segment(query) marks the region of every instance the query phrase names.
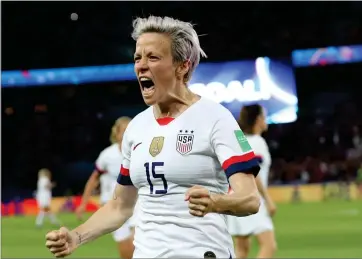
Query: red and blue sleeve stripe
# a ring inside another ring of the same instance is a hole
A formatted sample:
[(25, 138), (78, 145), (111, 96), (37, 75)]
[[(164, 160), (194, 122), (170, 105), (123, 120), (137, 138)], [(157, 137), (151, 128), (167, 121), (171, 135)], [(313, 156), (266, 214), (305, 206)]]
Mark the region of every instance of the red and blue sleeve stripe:
[(120, 173), (117, 179), (117, 182), (121, 185), (127, 185), (125, 186), (133, 185), (133, 184), (130, 177), (129, 169), (123, 167), (123, 165), (122, 164), (120, 171)]
[(263, 162), (263, 157), (261, 155), (255, 154), (255, 156), (258, 160), (260, 164), (261, 163)]
[(240, 156), (233, 156), (223, 162), (222, 166), (227, 176), (227, 178), (231, 177), (233, 174), (237, 173), (241, 173), (252, 174), (256, 177), (258, 174), (260, 170), (260, 157), (256, 157), (253, 151), (248, 153)]

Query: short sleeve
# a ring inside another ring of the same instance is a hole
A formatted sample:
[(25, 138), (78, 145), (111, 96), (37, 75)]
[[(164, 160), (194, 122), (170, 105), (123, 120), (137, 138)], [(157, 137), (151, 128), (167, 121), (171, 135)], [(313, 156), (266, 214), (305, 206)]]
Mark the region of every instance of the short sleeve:
[(131, 148), (132, 144), (129, 140), (129, 136), (126, 129), (123, 137), (122, 146), (122, 155), (123, 159), (120, 171), (120, 173), (117, 179), (117, 182), (122, 185), (133, 185), (132, 181), (131, 180), (129, 170), (130, 166), (131, 152)]
[(96, 170), (101, 174), (107, 173), (107, 172), (106, 155), (104, 151), (102, 151), (98, 157), (95, 163), (95, 170)]
[(259, 163), (259, 159), (255, 155), (245, 136), (241, 130), (238, 124), (230, 112), (225, 112), (217, 121), (214, 126), (211, 133), (211, 144), (218, 159), (228, 178), (236, 173), (243, 173), (252, 174), (256, 177), (260, 170)]

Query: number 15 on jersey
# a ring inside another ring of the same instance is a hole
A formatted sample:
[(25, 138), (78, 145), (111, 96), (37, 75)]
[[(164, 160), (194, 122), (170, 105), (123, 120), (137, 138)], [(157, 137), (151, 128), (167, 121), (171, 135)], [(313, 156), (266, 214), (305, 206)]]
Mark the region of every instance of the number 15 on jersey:
[[(145, 167), (147, 180), (150, 186), (150, 194), (166, 194), (168, 189), (168, 185), (166, 180), (164, 174), (157, 174), (156, 172), (158, 167), (163, 167), (165, 163), (161, 162), (153, 162), (151, 163), (145, 163), (144, 166)], [(161, 179), (163, 183), (163, 190), (154, 190), (154, 186), (151, 179), (151, 175), (153, 179)]]

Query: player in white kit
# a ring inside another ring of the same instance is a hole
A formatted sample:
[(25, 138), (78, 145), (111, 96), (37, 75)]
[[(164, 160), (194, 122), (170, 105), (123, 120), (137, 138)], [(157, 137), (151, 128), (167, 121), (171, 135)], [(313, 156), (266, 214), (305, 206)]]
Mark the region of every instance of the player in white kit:
[[(46, 246), (57, 257), (69, 255), (79, 246), (84, 244), (114, 230), (131, 216), (138, 196), (137, 223), (134, 242), (135, 246), (134, 258), (231, 258), (233, 254), (233, 241), (227, 229), (226, 215), (244, 216), (253, 214), (258, 211), (260, 204), (255, 178), (259, 170), (259, 163), (232, 114), (220, 104), (196, 95), (187, 88), (187, 83), (198, 64), (201, 56), (206, 56), (200, 46), (198, 37), (191, 24), (167, 17), (150, 17), (144, 19), (138, 18), (133, 22), (134, 30), (132, 36), (137, 41), (135, 55), (135, 69), (144, 101), (150, 107), (135, 117), (126, 129), (122, 145), (123, 162), (113, 199), (95, 213), (88, 221), (71, 231), (65, 228), (51, 232), (46, 235)], [(227, 194), (229, 182), (235, 192), (231, 196)]]
[(55, 184), (51, 182), (51, 172), (47, 169), (43, 169), (39, 170), (38, 175), (37, 187), (36, 194), (36, 200), (38, 205), (39, 211), (36, 220), (36, 226), (40, 228), (43, 224), (44, 218), (47, 215), (52, 224), (54, 224), (58, 225), (59, 223), (58, 219), (56, 217), (51, 211), (52, 189), (55, 185)]
[[(82, 201), (76, 212), (78, 218), (82, 218), (82, 214), (83, 214), (90, 197), (95, 188), (100, 184), (100, 202), (103, 206), (107, 201), (111, 199), (117, 182), (117, 179), (123, 159), (121, 147), (124, 132), (131, 119), (128, 117), (122, 117), (117, 119), (111, 131), (110, 142), (111, 140), (112, 145), (104, 149), (100, 154), (95, 164), (95, 168), (87, 183), (82, 197)], [(132, 257), (134, 249), (133, 242), (134, 222), (133, 217), (125, 223), (119, 228), (112, 233), (115, 242), (117, 242), (120, 258), (127, 259), (133, 258)]]
[(269, 171), (271, 163), (271, 158), (267, 144), (265, 140), (261, 135), (265, 130), (266, 132), (268, 126), (266, 122), (265, 113), (264, 109), (258, 104), (243, 106), (240, 114), (239, 123), (256, 155), (261, 159), (260, 170), (259, 174), (256, 180), (257, 185), (262, 198), (261, 206), (257, 214), (242, 218), (238, 217), (228, 216), (228, 225), (229, 231), (235, 239), (235, 251), (237, 258), (247, 258), (250, 247), (250, 236), (256, 236), (259, 246), (259, 252), (256, 258), (271, 258), (274, 254), (276, 250), (276, 243), (273, 224), (271, 217), (276, 212), (276, 207), (267, 190), (268, 184)]

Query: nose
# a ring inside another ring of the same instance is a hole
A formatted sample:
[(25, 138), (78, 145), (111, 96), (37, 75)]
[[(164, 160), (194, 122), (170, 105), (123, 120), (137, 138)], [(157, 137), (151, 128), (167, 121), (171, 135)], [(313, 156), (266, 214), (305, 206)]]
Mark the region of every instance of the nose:
[(137, 73), (138, 74), (146, 72), (148, 70), (148, 66), (147, 61), (145, 58), (142, 58), (138, 60), (135, 64), (135, 69)]

